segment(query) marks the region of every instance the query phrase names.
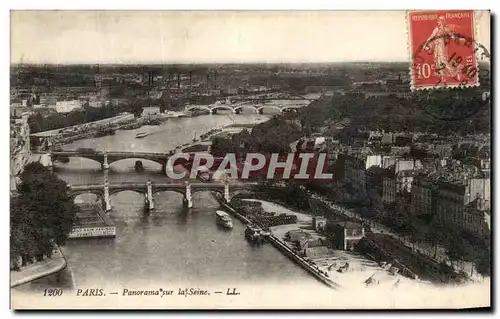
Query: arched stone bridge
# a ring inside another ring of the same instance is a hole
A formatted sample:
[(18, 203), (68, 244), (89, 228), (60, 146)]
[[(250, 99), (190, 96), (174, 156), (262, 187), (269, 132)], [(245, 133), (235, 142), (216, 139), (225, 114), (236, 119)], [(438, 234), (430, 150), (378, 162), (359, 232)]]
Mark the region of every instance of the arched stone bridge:
[(211, 114), (216, 114), (218, 110), (228, 110), (235, 114), (241, 113), (242, 109), (245, 108), (253, 110), (259, 114), (263, 114), (264, 108), (273, 108), (281, 112), (288, 110), (298, 109), (308, 104), (309, 102), (308, 100), (303, 104), (284, 105), (262, 104), (254, 105), (246, 103), (232, 104), (227, 104), (205, 105), (193, 105), (185, 107), (185, 112), (196, 110), (207, 110)]
[(301, 95), (288, 93), (256, 93), (256, 94), (237, 97), (231, 97), (231, 100), (242, 101), (253, 101), (258, 100), (258, 101), (281, 100), (310, 100), (310, 97), (306, 97)]
[(258, 184), (254, 182), (250, 182), (239, 184), (220, 183), (220, 182), (207, 183), (197, 182), (193, 183), (187, 182), (183, 183), (153, 183), (149, 181), (145, 183), (117, 183), (109, 184), (107, 181), (105, 184), (83, 185), (70, 185), (70, 193), (73, 198), (79, 195), (89, 193), (97, 195), (102, 201), (103, 207), (107, 212), (111, 210), (111, 202), (110, 195), (123, 191), (132, 191), (144, 194), (146, 207), (150, 211), (154, 211), (154, 194), (163, 191), (171, 191), (179, 193), (184, 196), (184, 202), (189, 209), (193, 206), (192, 199), (192, 193), (202, 191), (216, 191), (222, 193), (226, 202), (230, 202), (231, 198)]
[(96, 151), (92, 152), (80, 151), (62, 151), (55, 151), (48, 154), (49, 158), (48, 166), (52, 168), (53, 162), (64, 157), (76, 157), (90, 159), (100, 163), (103, 170), (108, 169), (111, 163), (126, 159), (139, 159), (152, 161), (158, 163), (162, 166), (162, 172), (166, 172), (166, 165), (170, 156), (174, 155), (174, 150), (166, 153), (156, 153), (134, 152), (110, 152)]

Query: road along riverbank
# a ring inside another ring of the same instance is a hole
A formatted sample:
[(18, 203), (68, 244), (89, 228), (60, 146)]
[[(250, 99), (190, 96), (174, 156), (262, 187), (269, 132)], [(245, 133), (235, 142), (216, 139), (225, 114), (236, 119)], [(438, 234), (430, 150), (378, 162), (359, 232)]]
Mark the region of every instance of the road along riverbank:
[(266, 239), (271, 243), (279, 250), (299, 265), (306, 270), (316, 278), (326, 285), (332, 288), (337, 289), (341, 289), (341, 286), (328, 277), (323, 274), (319, 269), (312, 266), (303, 258), (297, 254), (292, 250), (283, 242), (272, 234)]
[[(342, 287), (323, 274), (319, 269), (312, 266), (303, 258), (297, 254), (292, 250), (283, 242), (278, 238), (271, 234), (267, 239), (270, 243), (286, 256), (296, 263), (301, 267), (307, 271), (314, 277), (330, 288), (339, 289)], [(238, 212), (232, 207), (223, 200), (222, 196), (216, 193), (216, 197), (222, 207), (229, 211), (233, 215), (241, 221), (246, 224), (250, 224), (252, 223), (249, 219)]]
[(40, 147), (44, 147), (43, 142), (47, 140), (54, 144), (62, 144), (69, 143), (80, 140), (99, 137), (107, 135), (113, 135), (119, 130), (131, 130), (139, 128), (146, 125), (161, 125), (169, 119), (184, 117), (188, 117), (189, 115), (177, 112), (172, 112), (161, 114), (148, 114), (137, 118), (132, 114), (126, 112), (113, 117), (92, 122), (89, 122), (53, 130), (34, 133), (30, 135), (34, 140), (38, 139)]
[(416, 280), (404, 276), (398, 264), (394, 264), (392, 259), (385, 259), (380, 261), (374, 260), (359, 250), (339, 249), (336, 237), (326, 236), (324, 229), (325, 218), (314, 217), (307, 212), (298, 212), (273, 202), (251, 199), (242, 199), (243, 203), (235, 204), (236, 210), (243, 210), (239, 213), (258, 225), (260, 219), (265, 222), (260, 226), (269, 226), (272, 235), (270, 239), (274, 244), (278, 244), (277, 248), (292, 259), (302, 267), (306, 267), (309, 273), (323, 277), (327, 281), (331, 281), (343, 290), (362, 289), (373, 285), (390, 289), (397, 286), (415, 287), (421, 285), (430, 285), (427, 281)]

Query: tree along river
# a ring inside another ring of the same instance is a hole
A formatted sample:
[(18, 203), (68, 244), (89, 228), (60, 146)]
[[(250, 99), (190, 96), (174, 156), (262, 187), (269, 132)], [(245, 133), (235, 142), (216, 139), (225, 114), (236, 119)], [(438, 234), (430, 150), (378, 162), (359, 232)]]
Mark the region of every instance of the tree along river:
[[(233, 217), (234, 228), (228, 232), (215, 224), (215, 212), (220, 206), (210, 192), (193, 193), (194, 206), (191, 210), (183, 209), (182, 195), (172, 192), (162, 192), (155, 195), (156, 210), (148, 217), (143, 216), (144, 196), (129, 190), (111, 195), (112, 210), (110, 216), (117, 226), (116, 238), (106, 239), (89, 239), (69, 240), (63, 250), (69, 266), (61, 272), (15, 288), (20, 291), (39, 291), (50, 287), (89, 288), (107, 286), (133, 288), (149, 287), (153, 285), (176, 285), (180, 287), (195, 283), (197, 287), (267, 284), (279, 290), (278, 284), (301, 283), (320, 287), (323, 285), (269, 244), (261, 246), (252, 246), (244, 238), (245, 226)], [(241, 115), (206, 115), (190, 118), (171, 119), (159, 126), (151, 126), (129, 131), (117, 131), (115, 135), (94, 139), (80, 140), (64, 146), (65, 149), (76, 149), (81, 147), (112, 151), (160, 152), (172, 149), (213, 128), (235, 123), (253, 123), (267, 120), (270, 116), (249, 114)], [(100, 164), (86, 159), (71, 158), (69, 164), (55, 163), (55, 172), (62, 178), (72, 184), (102, 183), (104, 174), (101, 170)], [(110, 182), (140, 181), (161, 181), (165, 179), (159, 164), (143, 160), (145, 171), (141, 173), (134, 173), (135, 159), (128, 159), (110, 164), (109, 175)], [(137, 132), (153, 133), (143, 139), (135, 139)], [(79, 195), (82, 200), (95, 200), (95, 195)]]

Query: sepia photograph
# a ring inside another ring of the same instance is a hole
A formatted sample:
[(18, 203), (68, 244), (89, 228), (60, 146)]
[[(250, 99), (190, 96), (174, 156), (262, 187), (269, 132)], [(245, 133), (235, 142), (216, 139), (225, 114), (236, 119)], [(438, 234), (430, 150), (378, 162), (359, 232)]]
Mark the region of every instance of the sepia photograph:
[(365, 310), (378, 309), (491, 309), (492, 231), (491, 159), (491, 18), (489, 10), (449, 10), (341, 11), (228, 11), (10, 10), (10, 309), (239, 309)]

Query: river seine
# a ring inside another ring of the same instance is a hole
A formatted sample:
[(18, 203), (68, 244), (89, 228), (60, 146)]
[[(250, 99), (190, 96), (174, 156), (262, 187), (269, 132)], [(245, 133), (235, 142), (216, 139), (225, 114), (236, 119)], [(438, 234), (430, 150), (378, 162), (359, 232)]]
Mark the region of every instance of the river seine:
[[(49, 287), (87, 288), (107, 286), (124, 287), (131, 289), (155, 285), (176, 285), (181, 288), (183, 284), (196, 283), (198, 287), (213, 285), (229, 286), (263, 284), (278, 288), (277, 284), (309, 284), (323, 286), (268, 243), (259, 247), (248, 244), (244, 237), (244, 225), (233, 217), (234, 227), (230, 232), (220, 228), (215, 224), (215, 212), (219, 205), (210, 192), (193, 193), (194, 208), (187, 210), (182, 207), (182, 195), (172, 192), (162, 192), (155, 195), (156, 210), (148, 217), (143, 216), (144, 196), (127, 190), (111, 196), (112, 209), (110, 216), (117, 226), (116, 239), (91, 239), (69, 240), (63, 250), (69, 266), (58, 274), (49, 276), (16, 288), (21, 291), (39, 291)], [(81, 147), (112, 151), (160, 152), (172, 149), (213, 128), (235, 123), (253, 123), (267, 120), (271, 116), (250, 114), (240, 115), (210, 115), (188, 118), (171, 119), (159, 126), (151, 126), (129, 131), (118, 131), (115, 135), (94, 139), (80, 140), (64, 146), (65, 149), (76, 149)], [(62, 178), (72, 184), (102, 183), (104, 176), (99, 163), (84, 159), (71, 158), (68, 164), (56, 163), (55, 172)], [(135, 158), (111, 163), (108, 175), (110, 182), (141, 181), (163, 181), (166, 177), (160, 173), (160, 164), (143, 160), (145, 173), (134, 173)], [(138, 132), (153, 133), (142, 139), (134, 139)], [(81, 195), (83, 200), (93, 200), (92, 196)]]

